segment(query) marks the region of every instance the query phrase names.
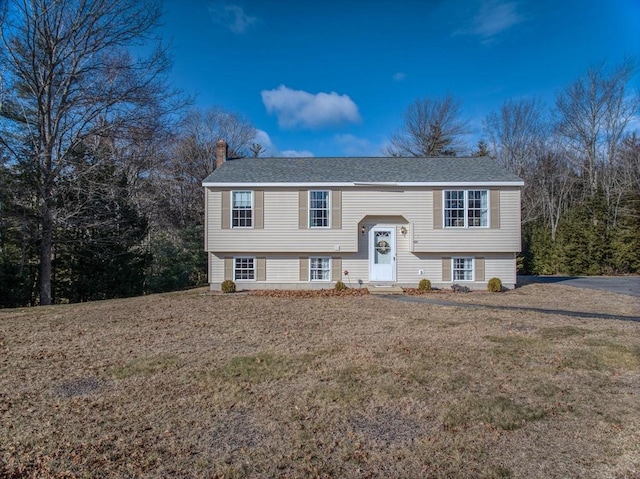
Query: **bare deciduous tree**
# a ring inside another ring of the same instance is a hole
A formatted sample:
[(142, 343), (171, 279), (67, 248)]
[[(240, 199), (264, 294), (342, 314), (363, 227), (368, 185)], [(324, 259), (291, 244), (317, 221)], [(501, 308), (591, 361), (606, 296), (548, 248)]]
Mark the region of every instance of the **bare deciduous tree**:
[(461, 118), (461, 101), (456, 99), (451, 94), (441, 98), (434, 99), (428, 98), (416, 100), (408, 107), (404, 114), (402, 127), (390, 137), (390, 146), (386, 149), (386, 153), (395, 156), (456, 156), (465, 146), (463, 137), (467, 132), (467, 122)]
[(547, 134), (547, 124), (544, 120), (543, 106), (538, 100), (508, 100), (504, 102), (499, 112), (490, 113), (485, 120), (484, 124), (485, 130), (488, 135), (493, 153), (498, 161), (508, 169), (519, 176), (523, 176), (525, 170), (530, 170), (530, 166), (535, 160)]
[(3, 26), (1, 59), (8, 89), (2, 108), (4, 119), (2, 140), (15, 157), (23, 159), (34, 176), (35, 184), (33, 193), (38, 199), (38, 213), (40, 230), (39, 277), (40, 305), (51, 304), (52, 240), (59, 208), (58, 180), (61, 174), (70, 175), (70, 162), (75, 150), (90, 137), (116, 138), (131, 131), (132, 125), (153, 125), (162, 115), (162, 103), (169, 94), (163, 76), (169, 65), (164, 51), (159, 47), (147, 58), (133, 57), (127, 49), (133, 45), (150, 40), (149, 36), (161, 16), (161, 3), (154, 0), (17, 0), (12, 2)]
[(215, 107), (204, 111), (194, 110), (188, 113), (176, 134), (170, 156), (161, 173), (166, 188), (170, 188), (171, 194), (162, 193), (161, 204), (169, 203), (165, 212), (172, 215), (170, 222), (175, 226), (183, 226), (188, 223), (200, 224), (204, 209), (201, 182), (215, 167), (215, 145), (218, 140), (223, 139), (228, 143), (228, 154), (230, 158), (245, 157), (244, 153), (256, 136), (256, 130), (249, 120), (238, 114)]
[(629, 93), (628, 84), (638, 67), (633, 60), (627, 60), (620, 65), (610, 70), (603, 64), (588, 69), (586, 74), (566, 87), (557, 97), (555, 113), (558, 133), (563, 139), (567, 154), (580, 170), (585, 180), (589, 194), (593, 194), (600, 185), (607, 191), (613, 179), (610, 174), (606, 185), (601, 183), (599, 175), (607, 169), (614, 160), (628, 125), (640, 106), (640, 96), (636, 93)]

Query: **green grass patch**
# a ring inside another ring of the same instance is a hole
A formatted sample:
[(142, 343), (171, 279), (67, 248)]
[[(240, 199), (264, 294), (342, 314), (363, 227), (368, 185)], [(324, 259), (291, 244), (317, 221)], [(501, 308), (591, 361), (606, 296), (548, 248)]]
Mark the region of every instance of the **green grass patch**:
[(123, 379), (128, 377), (140, 375), (145, 376), (150, 376), (154, 374), (161, 373), (169, 369), (173, 369), (180, 366), (180, 362), (178, 356), (168, 355), (163, 355), (150, 358), (138, 358), (123, 365), (112, 368), (109, 372), (109, 374), (118, 379)]
[(561, 365), (563, 367), (573, 369), (579, 369), (596, 371), (609, 370), (636, 370), (640, 368), (640, 348), (632, 348), (609, 340), (593, 338), (589, 338), (582, 343), (587, 347), (578, 347), (573, 349), (562, 358)]
[(403, 385), (391, 376), (387, 376), (387, 370), (377, 365), (369, 365), (367, 366), (349, 366), (336, 370), (331, 381), (315, 389), (313, 394), (315, 401), (325, 405), (330, 403), (347, 404), (360, 403), (375, 397), (399, 397), (404, 393)]
[(505, 396), (485, 397), (473, 396), (457, 403), (448, 409), (443, 418), (444, 427), (450, 428), (465, 427), (480, 423), (486, 423), (505, 430), (514, 430), (523, 426), (528, 422), (539, 420), (545, 417), (546, 413), (543, 409), (518, 403)]
[(302, 373), (309, 367), (316, 357), (316, 355), (309, 354), (296, 356), (289, 356), (266, 353), (262, 353), (254, 356), (241, 356), (230, 359), (215, 375), (230, 381), (257, 383), (268, 381), (290, 378)]
[(543, 339), (547, 340), (562, 339), (578, 336), (584, 336), (590, 333), (590, 331), (586, 329), (578, 327), (570, 326), (560, 326), (556, 327), (550, 327), (541, 329), (540, 333)]

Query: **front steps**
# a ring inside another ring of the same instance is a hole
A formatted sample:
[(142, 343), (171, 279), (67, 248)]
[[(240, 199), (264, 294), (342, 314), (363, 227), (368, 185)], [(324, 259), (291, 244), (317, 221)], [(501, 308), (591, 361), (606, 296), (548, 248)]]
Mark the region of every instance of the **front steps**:
[(370, 294), (375, 295), (401, 295), (405, 293), (402, 288), (396, 285), (378, 284), (372, 284), (366, 286)]

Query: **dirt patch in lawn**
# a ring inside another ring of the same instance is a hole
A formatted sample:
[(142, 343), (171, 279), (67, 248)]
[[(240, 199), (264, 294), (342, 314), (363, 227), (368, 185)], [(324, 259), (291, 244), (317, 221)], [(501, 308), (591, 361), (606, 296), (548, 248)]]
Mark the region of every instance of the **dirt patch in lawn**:
[(0, 477), (68, 478), (73, 477), (535, 477), (638, 477), (640, 467), (640, 322), (610, 319), (638, 315), (637, 298), (555, 285), (533, 284), (504, 293), (427, 293), (424, 297), (484, 305), (479, 307), (404, 302), (353, 292), (344, 295), (275, 293), (214, 295), (202, 290), (75, 305), (0, 311)]

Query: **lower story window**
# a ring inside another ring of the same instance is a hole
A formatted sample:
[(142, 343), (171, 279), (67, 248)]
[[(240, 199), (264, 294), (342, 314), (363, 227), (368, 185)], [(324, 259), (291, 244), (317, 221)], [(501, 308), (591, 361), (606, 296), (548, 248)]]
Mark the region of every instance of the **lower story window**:
[(236, 257), (234, 263), (234, 280), (255, 280), (255, 258), (247, 257)]
[(331, 281), (330, 258), (312, 257), (310, 260), (310, 281)]
[(453, 265), (452, 269), (453, 277), (453, 281), (473, 281), (473, 258), (453, 258)]

